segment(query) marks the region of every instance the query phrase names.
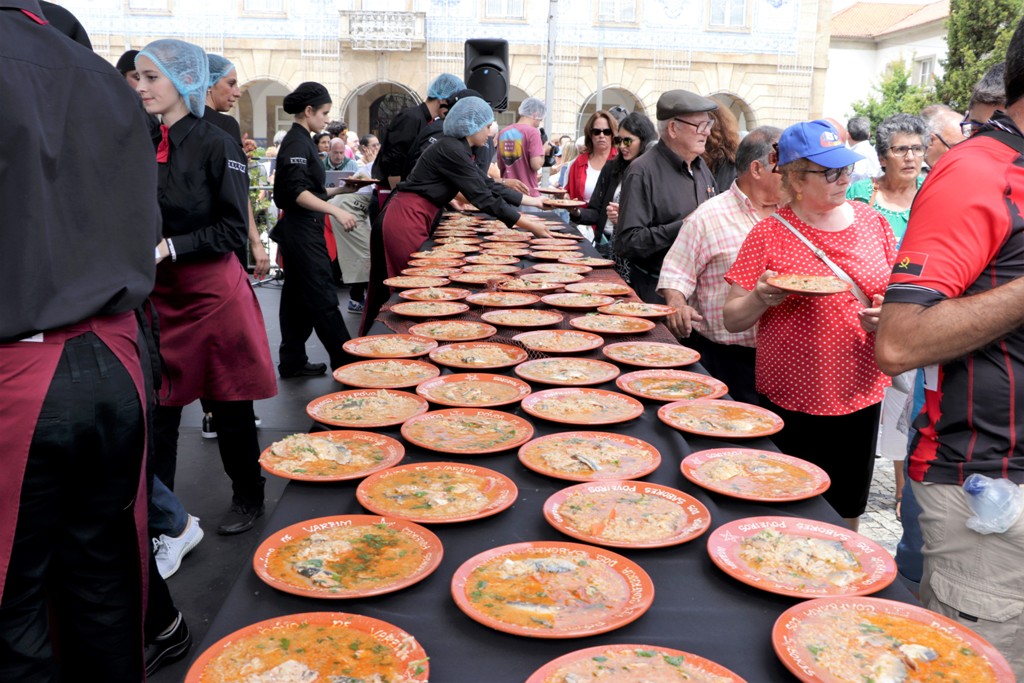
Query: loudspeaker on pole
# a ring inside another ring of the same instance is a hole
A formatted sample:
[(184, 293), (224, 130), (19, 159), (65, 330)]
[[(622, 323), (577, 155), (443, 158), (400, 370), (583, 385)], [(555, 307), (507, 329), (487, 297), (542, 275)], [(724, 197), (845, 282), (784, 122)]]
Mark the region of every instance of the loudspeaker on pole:
[(475, 90), (498, 112), (503, 112), (507, 109), (510, 89), (509, 76), (509, 56), (508, 41), (501, 39), (470, 39), (464, 43), (464, 81), (467, 88)]

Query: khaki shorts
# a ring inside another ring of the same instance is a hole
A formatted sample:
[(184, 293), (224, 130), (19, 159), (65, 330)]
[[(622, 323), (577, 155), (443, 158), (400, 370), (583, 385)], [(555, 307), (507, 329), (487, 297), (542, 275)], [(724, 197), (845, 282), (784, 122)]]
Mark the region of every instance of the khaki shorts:
[(924, 540), (924, 573), (921, 585), (921, 600), (926, 607), (960, 623), (981, 635), (999, 650), (1010, 662), (1018, 679), (1024, 682), (1024, 515), (1005, 533), (982, 535), (966, 527), (966, 521), (972, 514), (962, 488), (952, 485), (928, 485), (913, 481), (912, 488), (922, 510), (919, 520)]

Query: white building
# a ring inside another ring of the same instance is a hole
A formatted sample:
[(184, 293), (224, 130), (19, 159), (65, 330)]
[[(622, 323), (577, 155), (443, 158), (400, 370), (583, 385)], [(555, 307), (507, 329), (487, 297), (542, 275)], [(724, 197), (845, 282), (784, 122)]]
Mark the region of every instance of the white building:
[(844, 122), (853, 115), (851, 103), (866, 99), (884, 76), (889, 63), (901, 59), (909, 66), (913, 84), (926, 85), (942, 74), (942, 62), (946, 57), (947, 20), (949, 13), (949, 0), (926, 3), (858, 2), (832, 14), (824, 106), (825, 114)]
[(511, 121), (518, 103), (527, 96), (545, 97), (550, 16), (556, 21), (550, 134), (576, 133), (600, 100), (605, 109), (616, 104), (653, 116), (656, 100), (665, 89), (684, 88), (725, 101), (747, 129), (763, 124), (783, 125), (822, 115), (831, 2), (827, 0), (60, 0), (86, 27), (97, 51), (113, 63), (125, 49), (140, 48), (155, 38), (180, 38), (227, 57), (235, 64), (245, 93), (235, 113), (244, 131), (260, 141), (291, 125), (281, 108), (283, 96), (305, 79), (326, 84), (335, 99), (334, 111), (358, 134), (380, 131), (398, 109), (421, 100), (431, 79), (442, 71), (463, 75), (463, 43), (469, 38), (504, 38), (510, 43), (510, 112), (499, 116), (499, 124)]

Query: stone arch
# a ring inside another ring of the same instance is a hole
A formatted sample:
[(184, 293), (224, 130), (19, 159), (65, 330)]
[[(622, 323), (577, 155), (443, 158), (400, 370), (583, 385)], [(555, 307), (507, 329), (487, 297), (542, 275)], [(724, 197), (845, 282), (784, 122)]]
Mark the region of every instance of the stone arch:
[[(619, 86), (607, 86), (602, 89), (602, 108), (607, 111), (614, 106), (622, 106), (628, 113), (637, 112), (646, 114), (646, 109), (641, 99), (629, 89)], [(577, 114), (576, 129), (576, 136), (582, 135), (584, 125), (589, 118), (597, 109), (597, 91), (587, 97)]]
[(276, 130), (286, 130), (290, 127), (292, 118), (284, 113), (282, 108), (283, 99), (292, 90), (287, 84), (269, 75), (261, 75), (250, 79), (241, 87), (242, 95), (238, 102), (238, 120), (242, 132), (255, 140), (259, 146), (266, 147), (271, 144)]
[(720, 91), (710, 95), (716, 100), (726, 105), (738, 120), (741, 133), (742, 135), (757, 127), (759, 124), (755, 115), (748, 103), (735, 93), (724, 91)]
[(354, 132), (361, 136), (369, 133), (380, 137), (387, 128), (393, 118), (401, 109), (418, 104), (423, 101), (416, 91), (403, 84), (393, 81), (380, 80), (365, 83), (349, 92), (338, 111), (340, 117), (346, 121), (349, 131)]

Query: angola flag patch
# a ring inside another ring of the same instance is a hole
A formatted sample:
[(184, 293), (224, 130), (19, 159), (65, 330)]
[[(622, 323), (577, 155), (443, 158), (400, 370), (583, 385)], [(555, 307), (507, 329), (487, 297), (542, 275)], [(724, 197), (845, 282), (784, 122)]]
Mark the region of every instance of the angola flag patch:
[(924, 269), (928, 258), (926, 254), (915, 252), (900, 252), (899, 257), (892, 271), (893, 275), (903, 275), (918, 276), (922, 275)]

